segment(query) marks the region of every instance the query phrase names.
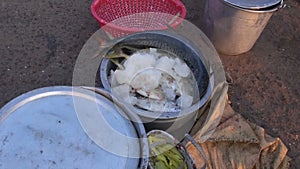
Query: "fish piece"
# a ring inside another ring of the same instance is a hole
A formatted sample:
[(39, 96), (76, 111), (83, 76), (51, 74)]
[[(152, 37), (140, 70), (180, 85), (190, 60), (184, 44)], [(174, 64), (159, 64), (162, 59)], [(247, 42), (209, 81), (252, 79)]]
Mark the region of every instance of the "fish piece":
[(161, 57), (157, 60), (155, 68), (162, 70), (170, 74), (174, 73), (173, 72), (172, 68), (173, 68), (175, 62), (176, 61), (166, 56), (163, 56)]
[(180, 108), (176, 103), (165, 100), (160, 101), (160, 100), (147, 99), (137, 98), (137, 102), (136, 102), (135, 106), (142, 109), (153, 112), (159, 112), (163, 113), (164, 112), (168, 112), (172, 113), (179, 112), (180, 110)]
[(165, 98), (163, 93), (164, 92), (158, 89), (153, 90), (149, 91), (146, 91), (139, 89), (135, 91), (137, 92), (137, 93), (145, 97), (156, 100), (163, 100)]
[(125, 69), (123, 70), (116, 70), (114, 74), (113, 78), (115, 78), (119, 84), (129, 84), (132, 78), (133, 74), (133, 72), (127, 69), (127, 70)]
[(177, 99), (177, 103), (181, 108), (185, 109), (183, 108), (187, 108), (191, 106), (193, 102), (193, 97), (189, 95), (183, 94)]
[(137, 92), (137, 93), (142, 96), (147, 97), (148, 97), (148, 93), (145, 91), (141, 89), (139, 89), (135, 91)]
[(135, 75), (130, 83), (131, 86), (135, 89), (141, 89), (145, 91), (149, 91), (153, 90), (159, 86), (161, 75), (162, 77), (161, 71), (154, 69), (146, 69)]
[(174, 101), (176, 97), (177, 96), (176, 91), (171, 88), (164, 88), (163, 86), (162, 90), (164, 91), (165, 96), (167, 100)]
[(159, 101), (151, 99), (144, 99), (138, 98), (136, 104), (136, 106), (145, 110), (155, 112), (164, 112), (164, 111), (166, 108), (165, 104), (167, 103), (164, 101)]
[(145, 68), (154, 67), (156, 60), (155, 56), (151, 54), (143, 52), (136, 52), (127, 59), (124, 64), (125, 68), (126, 69), (130, 69), (128, 68), (134, 67), (136, 71), (140, 70)]
[(123, 70), (117, 69), (115, 72), (115, 77), (119, 84), (125, 84), (123, 83), (130, 84), (130, 82), (133, 78), (136, 73), (142, 69), (147, 69), (145, 68), (153, 67), (156, 61), (154, 56), (149, 54), (145, 53), (136, 52), (127, 59), (124, 63), (124, 68)]
[(165, 99), (165, 97), (163, 91), (162, 91), (158, 89), (154, 90), (153, 90), (149, 92), (148, 97), (151, 99), (157, 100), (161, 100)]
[(108, 80), (109, 84), (112, 84), (112, 80), (114, 76), (114, 71), (112, 70), (110, 70), (110, 74), (108, 76)]
[(193, 95), (191, 96), (198, 95), (194, 93), (199, 91), (196, 90), (194, 83), (193, 85), (192, 82), (189, 80), (183, 79), (178, 82), (178, 83), (181, 94), (191, 95)]
[(190, 73), (190, 68), (184, 63), (180, 63), (176, 62), (174, 66), (174, 69), (177, 74), (182, 77), (187, 77)]
[(180, 89), (177, 83), (177, 82), (173, 77), (166, 73), (163, 73), (160, 86), (164, 93), (167, 100), (171, 101), (175, 101), (175, 99), (177, 95), (181, 95), (180, 93)]
[(130, 86), (126, 84), (123, 84), (112, 88), (112, 94), (120, 98), (121, 99), (127, 100), (127, 102), (130, 98), (129, 95), (130, 97), (129, 93), (130, 95)]
[(137, 97), (133, 96), (130, 96), (130, 101), (131, 105), (135, 105), (137, 102)]

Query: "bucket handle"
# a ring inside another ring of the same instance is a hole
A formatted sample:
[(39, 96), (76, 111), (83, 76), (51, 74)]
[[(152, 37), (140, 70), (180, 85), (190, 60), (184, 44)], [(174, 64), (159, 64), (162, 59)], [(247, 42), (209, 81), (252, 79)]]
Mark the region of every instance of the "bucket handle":
[(281, 0), (280, 3), (281, 4), (277, 7), (277, 11), (278, 10), (282, 9), (286, 7), (286, 4), (282, 1), (284, 0)]
[(184, 146), (188, 143), (186, 142), (191, 142), (192, 145), (196, 147), (195, 148), (199, 151), (201, 155), (204, 160), (205, 164), (201, 167), (201, 169), (205, 169), (208, 167), (206, 167), (208, 163), (208, 161), (204, 151), (202, 147), (197, 143), (193, 137), (188, 134), (187, 133), (182, 141), (182, 143)]

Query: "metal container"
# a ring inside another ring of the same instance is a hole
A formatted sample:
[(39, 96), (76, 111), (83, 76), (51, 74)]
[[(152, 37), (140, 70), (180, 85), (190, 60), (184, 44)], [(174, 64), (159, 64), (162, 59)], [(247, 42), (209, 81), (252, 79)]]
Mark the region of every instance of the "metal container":
[[(151, 154), (151, 149), (153, 145), (154, 147), (159, 145), (168, 143), (169, 144), (176, 146), (177, 150), (180, 152), (183, 157), (185, 162), (186, 162), (187, 166), (188, 169), (196, 169), (196, 165), (194, 162), (194, 158), (193, 160), (186, 148), (187, 143), (189, 143), (189, 142), (200, 152), (202, 156), (205, 160), (207, 159), (203, 151), (202, 147), (198, 144), (196, 142), (190, 135), (186, 134), (182, 142), (179, 142), (178, 140), (168, 133), (161, 130), (151, 130), (151, 131), (147, 133), (148, 138), (151, 135), (161, 139), (161, 140), (165, 140), (163, 141), (157, 142), (150, 144), (149, 143), (150, 153)], [(149, 169), (155, 169), (153, 165), (152, 166), (151, 161), (149, 158)], [(203, 168), (204, 169), (206, 168), (206, 162)], [(150, 156), (151, 159), (151, 155)]]
[(229, 55), (236, 55), (244, 53), (250, 50), (253, 46), (258, 38), (265, 27), (268, 21), (274, 12), (283, 7), (283, 0), (255, 0), (251, 1), (245, 0), (207, 0), (205, 10), (203, 27), (204, 31), (214, 45), (218, 52)]
[[(172, 52), (186, 62), (192, 71), (196, 80), (199, 93), (198, 99), (195, 104), (179, 113), (179, 114), (166, 113), (160, 114), (130, 107), (132, 112), (136, 112), (142, 120), (147, 131), (158, 129), (160, 130), (164, 130), (171, 134), (179, 140), (183, 139), (186, 133), (188, 133), (194, 124), (199, 110), (209, 99), (211, 95), (213, 88), (213, 76), (209, 76), (204, 64), (205, 61), (201, 59), (200, 53), (201, 49), (196, 48), (191, 42), (182, 37), (177, 34), (166, 31), (150, 31), (146, 32), (138, 33), (124, 37), (120, 39), (115, 43), (116, 45), (119, 43), (134, 45), (144, 45), (161, 49)], [(110, 71), (116, 68), (108, 59), (103, 59), (100, 65), (100, 78), (104, 88), (110, 91), (111, 89), (110, 84), (108, 78)]]
[(71, 168), (124, 169), (147, 168), (148, 162), (148, 143), (145, 130), (139, 118), (134, 113), (128, 114), (123, 112), (112, 103), (109, 93), (99, 89), (95, 92), (78, 87), (66, 87), (59, 86), (38, 89), (19, 96), (4, 106), (0, 111), (0, 168), (21, 168), (25, 169), (40, 168)]

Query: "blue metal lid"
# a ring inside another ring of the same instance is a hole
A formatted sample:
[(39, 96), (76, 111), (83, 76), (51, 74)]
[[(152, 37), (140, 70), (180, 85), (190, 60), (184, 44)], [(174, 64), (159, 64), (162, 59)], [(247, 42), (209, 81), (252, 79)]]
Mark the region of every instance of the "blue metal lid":
[(141, 150), (137, 132), (134, 125), (128, 118), (125, 113), (121, 113), (110, 100), (103, 96), (91, 91), (77, 87), (63, 87), (49, 87), (35, 90), (22, 95), (11, 101), (0, 110), (0, 168), (20, 168), (24, 169), (41, 168), (78, 168), (117, 169), (119, 168), (134, 169), (139, 167)]
[(231, 5), (241, 8), (248, 9), (259, 10), (263, 10), (267, 8), (274, 7), (280, 4), (282, 0), (225, 0), (223, 1)]

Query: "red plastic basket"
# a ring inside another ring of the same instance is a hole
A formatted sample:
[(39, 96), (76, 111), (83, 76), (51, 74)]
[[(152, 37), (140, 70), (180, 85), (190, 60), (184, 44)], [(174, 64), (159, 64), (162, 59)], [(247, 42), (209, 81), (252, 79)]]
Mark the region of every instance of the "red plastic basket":
[(180, 24), (184, 19), (186, 15), (186, 9), (180, 0), (94, 0), (91, 6), (91, 11), (93, 15), (96, 19), (101, 27), (107, 32), (116, 37), (120, 37), (129, 34), (142, 31), (149, 30), (159, 30), (168, 29), (168, 25), (174, 28)]

